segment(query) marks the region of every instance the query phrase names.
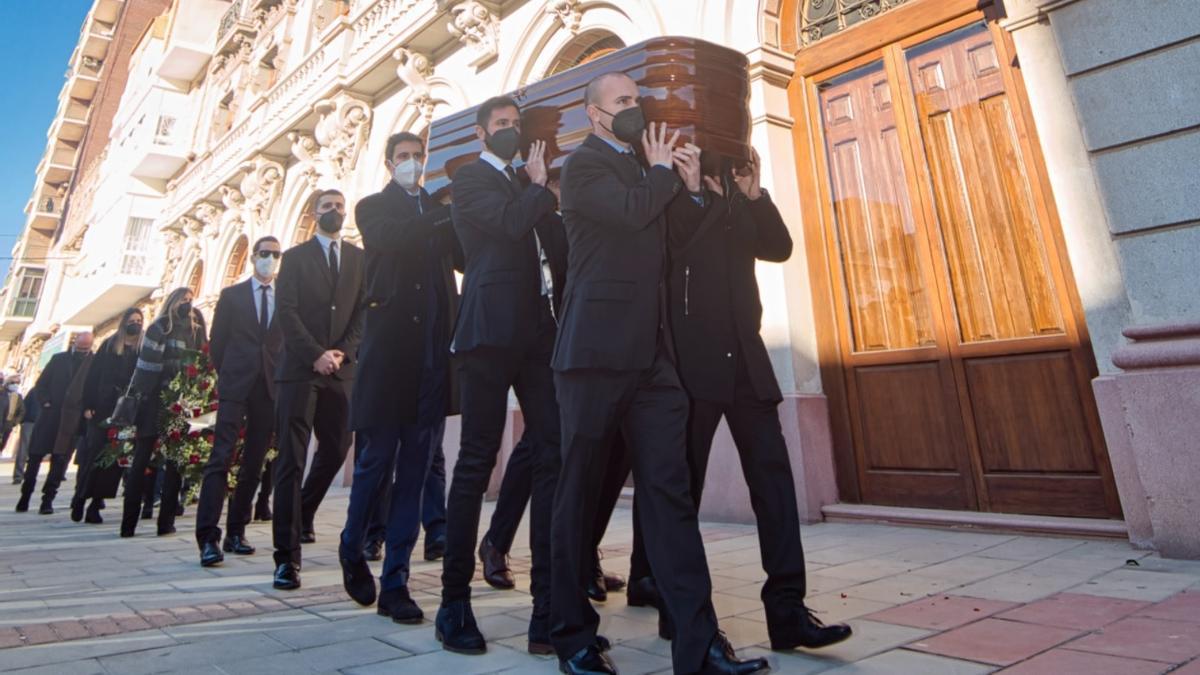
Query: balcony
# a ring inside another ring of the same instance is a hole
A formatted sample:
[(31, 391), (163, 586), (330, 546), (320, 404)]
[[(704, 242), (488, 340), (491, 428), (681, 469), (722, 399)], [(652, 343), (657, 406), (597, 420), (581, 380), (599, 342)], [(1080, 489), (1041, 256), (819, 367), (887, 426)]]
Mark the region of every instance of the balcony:
[(51, 137), (63, 142), (78, 143), (82, 141), (90, 116), (90, 107), (85, 103), (66, 97), (60, 107), (51, 128)]
[(38, 172), (44, 182), (50, 184), (64, 183), (70, 179), (75, 169), (77, 152), (75, 148), (60, 145), (49, 152), (43, 159)]
[[(107, 219), (99, 225), (106, 235), (102, 241), (94, 241), (90, 236), (83, 249), (84, 253), (78, 264), (79, 273), (64, 279), (57, 301), (63, 324), (92, 325), (102, 323), (138, 302), (160, 286), (162, 256), (150, 248), (150, 233), (152, 221), (145, 219), (131, 219), (128, 225)], [(125, 237), (118, 237), (121, 228), (125, 228)]]
[(52, 235), (56, 230), (62, 214), (63, 204), (63, 199), (50, 196), (37, 196), (32, 202), (29, 209), (29, 227), (43, 234)]
[(252, 21), (252, 10), (248, 8), (247, 0), (234, 0), (220, 20), (217, 31), (216, 54), (229, 53), (235, 51), (240, 41), (237, 36), (251, 37), (256, 33)]
[(32, 322), (37, 312), (43, 285), (45, 272), (39, 268), (22, 268), (9, 275), (9, 283), (2, 292), (3, 303), (0, 309), (0, 340), (9, 341), (19, 336)]
[(90, 101), (94, 98), (99, 82), (100, 72), (102, 64), (99, 60), (89, 57), (81, 56), (67, 72), (68, 81), (66, 91), (67, 95), (72, 98), (84, 101)]
[(224, 14), (229, 8), (229, 4), (223, 0), (191, 0), (174, 4), (169, 34), (157, 73), (164, 78), (190, 81), (200, 74), (211, 57), (213, 37)]
[(93, 12), (94, 18), (108, 24), (115, 25), (120, 13), (124, 0), (96, 0)]
[(81, 36), (81, 56), (85, 56), (100, 60), (105, 59), (109, 47), (112, 41), (114, 32), (113, 24), (99, 21), (94, 14), (85, 21), (85, 26)]
[(185, 139), (187, 127), (184, 121), (170, 114), (165, 113), (160, 115), (149, 114), (144, 122), (135, 129), (131, 137), (131, 155), (135, 163), (130, 172), (133, 176), (155, 179), (167, 179), (176, 174), (188, 161), (189, 149)]

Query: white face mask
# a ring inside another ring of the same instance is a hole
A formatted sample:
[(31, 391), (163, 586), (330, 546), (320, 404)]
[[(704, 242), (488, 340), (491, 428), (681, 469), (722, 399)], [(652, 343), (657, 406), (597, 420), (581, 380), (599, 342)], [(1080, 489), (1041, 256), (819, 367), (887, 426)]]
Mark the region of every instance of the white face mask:
[(424, 168), (415, 159), (410, 158), (395, 165), (393, 171), (393, 180), (401, 187), (407, 191), (412, 192), (416, 190)]
[(11, 384), (7, 386), (7, 390), (12, 393), (17, 393), (19, 389), (19, 385), (15, 384)]
[(277, 272), (281, 261), (279, 258), (271, 257), (264, 258), (255, 257), (254, 264), (257, 275), (264, 278), (273, 278)]

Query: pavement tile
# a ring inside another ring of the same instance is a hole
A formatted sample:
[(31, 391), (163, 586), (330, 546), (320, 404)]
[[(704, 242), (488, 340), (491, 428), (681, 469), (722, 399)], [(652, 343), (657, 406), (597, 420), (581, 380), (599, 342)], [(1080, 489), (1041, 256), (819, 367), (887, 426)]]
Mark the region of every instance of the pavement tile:
[(68, 620), (49, 623), (49, 626), (60, 639), (67, 640), (83, 639), (91, 636), (90, 632), (84, 624), (77, 620)]
[(907, 573), (880, 579), (844, 589), (840, 592), (851, 596), (888, 603), (903, 603), (919, 598), (940, 593), (959, 584), (935, 578)]
[(536, 667), (543, 661), (537, 657), (502, 646), (490, 645), (485, 656), (455, 654), (441, 649), (423, 654), (373, 663), (369, 665), (344, 668), (345, 675), (393, 675), (397, 673), (461, 675), (475, 675), (483, 673), (491, 673), (514, 669), (521, 673), (525, 667)]
[(147, 675), (153, 673), (172, 672), (178, 669), (227, 664), (240, 668), (246, 660), (266, 655), (274, 655), (289, 650), (288, 646), (266, 635), (250, 634), (222, 636), (218, 639), (179, 644), (153, 649), (101, 657), (100, 662), (109, 672), (124, 675)]
[(818, 617), (827, 624), (841, 622), (892, 607), (896, 603), (888, 603), (854, 597), (842, 591), (807, 597), (806, 605), (817, 613)]
[(1171, 675), (1200, 675), (1200, 659), (1197, 659), (1175, 670), (1171, 671)]
[(987, 617), (1014, 607), (1014, 603), (949, 595), (936, 595), (862, 617), (870, 620), (934, 630), (949, 630)]
[(1200, 622), (1200, 589), (1183, 592), (1138, 612), (1136, 616), (1142, 616), (1160, 619), (1181, 621)]
[(914, 566), (908, 563), (880, 558), (871, 558), (823, 568), (821, 572), (823, 576), (839, 578), (860, 582), (866, 582), (907, 572), (912, 570)]
[(1000, 614), (998, 618), (1050, 626), (1090, 631), (1100, 628), (1148, 606), (1149, 603), (1123, 599), (1072, 593), (1061, 593)]
[(110, 675), (97, 659), (84, 659), (72, 662), (9, 670), (5, 670), (5, 673), (21, 675)]
[(989, 618), (910, 644), (911, 649), (957, 658), (1003, 666), (1011, 665), (1054, 647), (1079, 635), (1078, 631)]
[(1084, 542), (1077, 539), (1069, 539), (1045, 537), (1020, 536), (1000, 544), (980, 550), (975, 555), (983, 557), (1028, 561), (1042, 560), (1081, 546)]
[(895, 675), (899, 673), (910, 673), (924, 675), (980, 675), (994, 671), (993, 667), (977, 663), (910, 651), (903, 649), (895, 649), (863, 660), (824, 672), (830, 675)]
[(59, 641), (58, 637), (51, 628), (49, 624), (29, 624), (18, 626), (17, 628), (22, 637), (23, 644), (28, 645), (36, 645)]
[(795, 653), (800, 653), (826, 661), (831, 667), (852, 663), (901, 646), (930, 635), (930, 631), (924, 629), (908, 627), (860, 619), (849, 621), (854, 633), (851, 638), (843, 642), (816, 651), (802, 652), (798, 649)]
[(1145, 571), (1135, 568), (1123, 568), (1089, 579), (1075, 588), (1077, 592), (1153, 602), (1164, 600), (1196, 583), (1197, 579), (1194, 575), (1163, 572)]
[(1168, 667), (1163, 664), (1149, 661), (1123, 658), (1112, 656), (1075, 651), (1069, 649), (1057, 648), (1041, 654), (1001, 672), (1007, 675), (1154, 675), (1165, 672)]
[(1123, 619), (1104, 628), (1097, 632), (1074, 641), (1065, 646), (1070, 649), (1133, 658), (1139, 658), (1175, 664), (1181, 664), (1200, 655), (1200, 624), (1135, 617)]

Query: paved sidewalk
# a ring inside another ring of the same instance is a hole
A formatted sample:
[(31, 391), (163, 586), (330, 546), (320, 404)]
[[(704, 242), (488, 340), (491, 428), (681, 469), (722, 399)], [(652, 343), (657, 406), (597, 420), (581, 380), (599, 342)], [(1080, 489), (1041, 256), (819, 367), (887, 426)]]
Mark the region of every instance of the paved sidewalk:
[[(179, 534), (157, 539), (152, 521), (143, 521), (136, 539), (118, 539), (119, 503), (104, 511), (108, 522), (97, 526), (71, 523), (62, 497), (56, 515), (14, 514), (17, 488), (0, 485), (0, 671), (62, 675), (100, 673), (394, 673), (462, 675), (477, 673), (555, 673), (556, 661), (524, 653), (529, 608), (527, 535), (521, 531), (514, 558), (519, 590), (500, 593), (476, 582), (474, 608), (490, 644), (487, 656), (469, 657), (443, 652), (433, 637), (432, 619), (438, 605), (440, 563), (415, 562), (412, 588), (429, 621), (420, 626), (400, 626), (354, 604), (342, 593), (335, 549), (348, 491), (333, 490), (318, 519), (317, 544), (306, 546), (302, 590), (289, 593), (272, 590), (269, 525), (256, 522), (247, 533), (260, 552), (250, 557), (227, 556), (223, 568), (201, 569), (192, 535), (192, 511), (178, 521)], [(851, 641), (817, 653), (777, 653), (766, 651), (766, 629), (758, 592), (763, 579), (754, 527), (705, 523), (704, 532), (721, 626), (743, 655), (766, 655), (777, 673), (969, 674), (986, 672), (1117, 674), (1163, 673), (1200, 674), (1200, 562), (1172, 561), (1134, 550), (1125, 543), (854, 524), (820, 524), (804, 528), (812, 605), (826, 622), (849, 620), (857, 633)], [(602, 630), (615, 644), (612, 655), (623, 674), (669, 672), (669, 644), (657, 638), (654, 610), (627, 607), (619, 593), (601, 608)], [(630, 511), (619, 509), (605, 542), (606, 568), (622, 573), (628, 570)]]

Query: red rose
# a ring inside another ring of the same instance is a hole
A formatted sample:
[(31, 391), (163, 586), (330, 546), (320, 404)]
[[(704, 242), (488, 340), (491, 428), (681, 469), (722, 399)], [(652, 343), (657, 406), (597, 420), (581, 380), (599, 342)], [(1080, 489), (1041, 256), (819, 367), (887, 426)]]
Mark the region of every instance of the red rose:
[(200, 460), (200, 456), (197, 454), (192, 454), (189, 458), (189, 464), (193, 465), (198, 464)]
[(186, 371), (188, 377), (193, 378), (197, 377), (200, 371), (193, 365), (188, 365)]
[(116, 439), (118, 435), (119, 431), (115, 427), (108, 429), (107, 434), (107, 439)]
[(199, 390), (203, 391), (207, 390), (210, 386), (210, 382), (207, 380), (202, 380), (199, 385)]
[(182, 405), (178, 403), (172, 404), (171, 410), (175, 413), (182, 413), (183, 409)]
[(131, 462), (129, 458), (125, 457), (120, 457), (117, 461), (118, 466), (122, 467), (126, 467), (130, 466)]
[(203, 412), (202, 408), (198, 407), (194, 407), (191, 412), (193, 418), (194, 417), (200, 417)]
[(196, 430), (193, 430), (188, 433), (189, 438), (195, 439), (200, 437), (200, 432)]
[(219, 409), (219, 405), (217, 401), (212, 401), (209, 406), (211, 411), (215, 411)]
[(169, 437), (171, 441), (175, 442), (179, 441), (182, 437), (181, 432), (177, 430), (173, 430), (169, 433)]

